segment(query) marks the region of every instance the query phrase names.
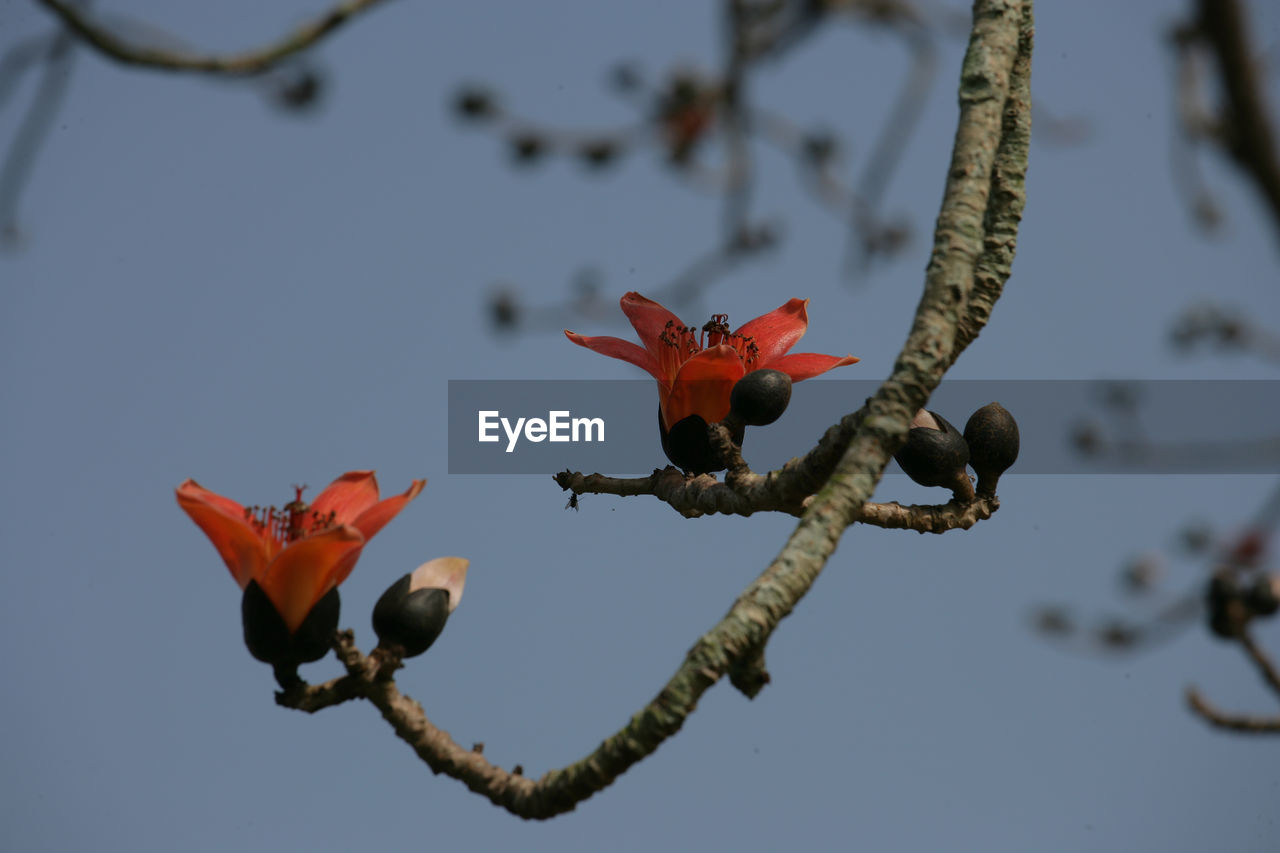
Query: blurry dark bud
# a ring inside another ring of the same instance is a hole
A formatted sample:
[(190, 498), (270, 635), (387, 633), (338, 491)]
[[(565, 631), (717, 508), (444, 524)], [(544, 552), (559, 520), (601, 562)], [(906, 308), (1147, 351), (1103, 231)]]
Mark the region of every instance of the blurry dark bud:
[(513, 158), (519, 164), (531, 164), (538, 160), (546, 151), (547, 146), (544, 137), (532, 132), (521, 132), (511, 136), (509, 142)]
[(1070, 435), (1070, 444), (1080, 455), (1091, 456), (1100, 453), (1104, 445), (1104, 440), (1098, 426), (1093, 423), (1082, 423), (1073, 428)]
[(787, 373), (770, 369), (763, 369), (749, 372), (736, 382), (732, 390), (730, 400), (730, 415), (746, 425), (763, 426), (776, 422), (785, 411), (791, 398), (792, 380)]
[(1133, 413), (1137, 409), (1139, 402), (1139, 390), (1133, 383), (1117, 381), (1109, 381), (1101, 385), (1099, 396), (1101, 402), (1104, 407), (1120, 412)]
[(623, 62), (615, 66), (610, 73), (610, 82), (617, 91), (629, 93), (635, 91), (640, 88), (643, 82), (639, 68), (635, 63)]
[(299, 681), (296, 671), (298, 665), (315, 661), (325, 656), (331, 647), (338, 624), (341, 606), (339, 593), (336, 587), (318, 601), (296, 630), (291, 633), (277, 610), (256, 580), (251, 580), (244, 590), (242, 601), (242, 619), (245, 644), (254, 658), (274, 666), (277, 679), (284, 688)]
[(890, 257), (906, 246), (911, 238), (911, 223), (904, 221), (890, 223), (872, 223), (863, 229), (862, 243), (864, 251), (868, 259), (879, 257)]
[(1164, 568), (1158, 556), (1151, 554), (1140, 556), (1130, 561), (1121, 572), (1121, 583), (1128, 592), (1139, 594), (1148, 592), (1156, 586), (1164, 573)]
[[(663, 451), (672, 464), (691, 474), (701, 474), (724, 470), (728, 464), (715, 449), (710, 441), (707, 422), (700, 415), (690, 415), (679, 421), (668, 431), (663, 426), (660, 408), (658, 419)], [(740, 424), (734, 425), (726, 424), (730, 429), (732, 440), (740, 447), (744, 439), (745, 427)]]
[(1249, 619), (1253, 615), (1237, 582), (1229, 575), (1217, 573), (1210, 578), (1206, 587), (1205, 596), (1206, 613), (1210, 631), (1216, 636), (1226, 639), (1234, 639), (1242, 633)]
[(1194, 522), (1184, 526), (1179, 535), (1179, 542), (1182, 548), (1189, 554), (1194, 555), (1202, 553), (1208, 549), (1212, 543), (1213, 537), (1211, 528), (1203, 522)]
[(1118, 621), (1112, 621), (1100, 627), (1097, 631), (1097, 639), (1106, 648), (1117, 651), (1129, 649), (1136, 645), (1142, 637), (1139, 629)]
[(460, 89), (454, 97), (453, 108), (456, 114), (464, 120), (479, 121), (489, 120), (496, 117), (498, 111), (496, 100), (489, 90), (475, 86), (468, 86)]
[(1054, 636), (1063, 636), (1071, 634), (1074, 630), (1074, 624), (1069, 615), (1063, 608), (1054, 606), (1041, 607), (1035, 614), (1034, 621), (1036, 629), (1044, 634)]
[(1274, 615), (1280, 608), (1280, 575), (1270, 575), (1264, 573), (1255, 579), (1254, 583), (1250, 587), (1246, 596), (1246, 601), (1251, 612), (1256, 616), (1265, 617)]
[(319, 72), (313, 69), (293, 69), (282, 74), (275, 87), (274, 94), (277, 104), (286, 110), (305, 111), (318, 106), (324, 87), (324, 81)]
[(1214, 200), (1207, 194), (1201, 194), (1194, 201), (1192, 207), (1193, 218), (1198, 226), (1207, 232), (1214, 232), (1221, 225), (1224, 218), (1222, 211)]
[(893, 457), (909, 477), (921, 485), (932, 487), (937, 486), (951, 488), (958, 498), (973, 499), (973, 488), (965, 469), (969, 459), (969, 448), (960, 432), (942, 417), (936, 413), (920, 409), (913, 420), (906, 444)]
[(1228, 556), (1229, 562), (1234, 566), (1242, 568), (1251, 567), (1258, 563), (1264, 552), (1266, 544), (1266, 536), (1261, 530), (1246, 530), (1235, 542)]
[(619, 145), (615, 141), (607, 139), (600, 139), (586, 142), (579, 147), (578, 154), (583, 163), (590, 167), (599, 169), (606, 167), (615, 160), (619, 152)]
[(831, 133), (824, 131), (817, 131), (806, 135), (803, 139), (802, 144), (803, 155), (809, 163), (816, 167), (821, 168), (829, 164), (836, 154), (837, 146), (835, 138)]
[(656, 111), (658, 124), (668, 150), (669, 160), (676, 165), (686, 165), (690, 161), (693, 151), (712, 124), (718, 96), (714, 88), (702, 80), (695, 72), (681, 70), (672, 77), (667, 87), (659, 96)]
[(1218, 344), (1223, 347), (1231, 347), (1238, 346), (1245, 337), (1245, 324), (1239, 317), (1223, 314), (1219, 318), (1215, 331)]
[(386, 590), (375, 605), (372, 616), (373, 626), (381, 648), (398, 652), (403, 659), (423, 654), (431, 646), (443, 630), (450, 614), (457, 606), (462, 596), (469, 560), (455, 557), (440, 557), (425, 563), (412, 572), (403, 576)]
[(763, 223), (753, 227), (746, 224), (737, 229), (733, 236), (731, 246), (735, 251), (752, 252), (770, 248), (778, 242), (778, 232), (770, 223)]
[(1177, 320), (1171, 332), (1171, 341), (1174, 346), (1181, 349), (1189, 348), (1201, 339), (1213, 333), (1220, 321), (1220, 312), (1213, 305), (1198, 305), (1187, 309)]
[(987, 496), (994, 495), (1000, 477), (1017, 459), (1020, 447), (1019, 431), (1014, 417), (997, 402), (992, 402), (974, 412), (966, 424), (963, 437), (967, 443), (969, 455), (969, 464), (978, 476), (977, 493)]
[(520, 306), (513, 291), (504, 288), (496, 292), (490, 297), (489, 312), (491, 321), (496, 328), (501, 331), (509, 331), (514, 329), (518, 326), (520, 317)]

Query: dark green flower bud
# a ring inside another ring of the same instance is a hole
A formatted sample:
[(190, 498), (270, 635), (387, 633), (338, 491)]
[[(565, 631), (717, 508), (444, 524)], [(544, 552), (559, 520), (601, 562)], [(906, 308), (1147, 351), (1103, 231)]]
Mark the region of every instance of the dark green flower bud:
[(1257, 616), (1264, 617), (1273, 615), (1280, 610), (1280, 576), (1275, 576), (1264, 574), (1257, 577), (1246, 595), (1246, 601), (1252, 613)]
[(298, 681), (296, 670), (298, 665), (319, 660), (330, 650), (339, 621), (341, 604), (337, 587), (331, 590), (316, 603), (295, 632), (291, 633), (277, 610), (256, 580), (251, 580), (245, 588), (242, 600), (242, 619), (245, 643), (254, 658), (273, 665), (282, 688)]
[(969, 449), (964, 438), (954, 426), (936, 413), (921, 409), (913, 419), (907, 442), (895, 455), (895, 459), (907, 475), (918, 484), (931, 487), (936, 486), (951, 488), (957, 499), (972, 500), (973, 490), (965, 467), (969, 460)]
[(771, 424), (779, 419), (789, 405), (792, 389), (792, 380), (787, 373), (770, 369), (762, 369), (749, 372), (733, 386), (730, 399), (730, 414), (746, 425), (759, 426)]
[[(663, 427), (661, 413), (659, 408), (659, 426), (662, 448), (668, 459), (675, 465), (688, 473), (695, 474), (709, 473), (726, 469), (727, 463), (713, 446), (709, 438), (707, 422), (700, 415), (690, 415), (679, 421), (668, 431)], [(745, 425), (726, 423), (730, 430), (733, 441), (740, 447), (744, 439)]]
[(992, 402), (974, 412), (969, 419), (964, 430), (964, 436), (969, 448), (969, 464), (978, 476), (977, 493), (988, 496), (994, 495), (999, 477), (1017, 460), (1020, 446), (1019, 431), (1014, 417), (997, 402)]
[(1217, 636), (1224, 639), (1234, 639), (1240, 635), (1253, 614), (1246, 602), (1244, 592), (1234, 578), (1226, 574), (1218, 573), (1211, 577), (1205, 591), (1206, 614), (1210, 631)]
[(375, 605), (372, 616), (373, 626), (382, 649), (397, 650), (403, 659), (420, 655), (430, 647), (443, 630), (449, 615), (456, 607), (462, 596), (469, 560), (455, 557), (441, 557), (425, 563), (413, 572), (403, 576), (386, 590)]

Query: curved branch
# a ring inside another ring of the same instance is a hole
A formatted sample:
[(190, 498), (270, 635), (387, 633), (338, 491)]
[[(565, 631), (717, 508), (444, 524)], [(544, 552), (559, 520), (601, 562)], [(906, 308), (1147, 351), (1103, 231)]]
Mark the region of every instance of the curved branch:
[[(562, 813), (604, 788), (679, 730), (705, 691), (727, 674), (762, 674), (762, 652), (773, 631), (807, 593), (847, 528), (871, 495), (893, 452), (904, 442), (911, 418), (927, 399), (962, 346), (955, 328), (974, 288), (975, 262), (984, 250), (985, 224), (1009, 218), (987, 204), (1008, 205), (1007, 195), (990, 193), (997, 148), (1025, 160), (1026, 146), (1002, 145), (1004, 111), (1020, 111), (1026, 104), (1008, 97), (1026, 71), (1032, 42), (1031, 0), (976, 0), (972, 35), (961, 75), (959, 128), (923, 295), (911, 331), (889, 379), (877, 391), (827, 484), (813, 497), (781, 553), (740, 596), (724, 618), (694, 644), (684, 662), (656, 697), (584, 759), (533, 781), (491, 765), (477, 750), (465, 750), (429, 722), (418, 703), (398, 692), (383, 663), (365, 663), (347, 635), (339, 640), (339, 653), (364, 698), (375, 704), (395, 730), (435, 772), (445, 772), (518, 816), (543, 819)], [(317, 689), (315, 703), (342, 699), (341, 679), (319, 688), (300, 687), (277, 698), (286, 705), (295, 694), (301, 708)], [(1002, 285), (1008, 267), (995, 271)]]
[(1215, 727), (1245, 733), (1261, 734), (1266, 733), (1271, 734), (1280, 733), (1280, 717), (1269, 717), (1227, 713), (1218, 709), (1212, 705), (1194, 688), (1188, 688), (1186, 698), (1189, 708), (1196, 714)]
[(176, 72), (195, 72), (231, 76), (247, 76), (263, 73), (282, 60), (311, 47), (356, 16), (377, 6), (383, 0), (347, 0), (275, 42), (254, 50), (224, 56), (187, 54), (161, 48), (131, 44), (114, 33), (92, 22), (88, 16), (71, 4), (62, 0), (36, 0), (59, 17), (67, 29), (106, 57), (123, 64)]

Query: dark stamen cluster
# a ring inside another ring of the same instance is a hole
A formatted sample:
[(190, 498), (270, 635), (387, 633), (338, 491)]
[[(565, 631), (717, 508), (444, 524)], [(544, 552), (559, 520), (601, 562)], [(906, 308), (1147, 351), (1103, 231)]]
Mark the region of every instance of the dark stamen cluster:
[(295, 486), (296, 495), (295, 500), (285, 505), (283, 509), (255, 505), (244, 509), (244, 517), (257, 531), (261, 535), (265, 535), (281, 543), (290, 543), (331, 527), (336, 519), (336, 511), (331, 511), (324, 515), (310, 510), (310, 506), (301, 499), (306, 486)]

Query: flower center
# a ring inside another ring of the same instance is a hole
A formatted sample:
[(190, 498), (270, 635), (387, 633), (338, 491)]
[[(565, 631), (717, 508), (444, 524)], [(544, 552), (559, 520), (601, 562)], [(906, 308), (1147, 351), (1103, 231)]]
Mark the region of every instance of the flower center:
[(254, 506), (245, 508), (244, 513), (245, 520), (252, 525), (259, 536), (277, 548), (307, 537), (331, 527), (336, 517), (335, 510), (323, 515), (311, 510), (309, 505), (301, 498), (307, 486), (294, 486), (296, 498), (282, 508)]
[(749, 372), (758, 356), (758, 348), (753, 337), (730, 332), (727, 314), (713, 314), (711, 319), (700, 328), (678, 325), (673, 321), (668, 321), (658, 340), (666, 346), (662, 358), (664, 374), (673, 376), (680, 365), (699, 352), (709, 347), (724, 345), (732, 347), (743, 361), (745, 367)]

